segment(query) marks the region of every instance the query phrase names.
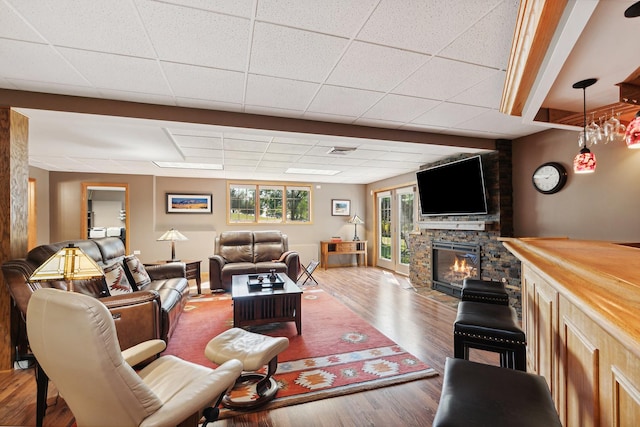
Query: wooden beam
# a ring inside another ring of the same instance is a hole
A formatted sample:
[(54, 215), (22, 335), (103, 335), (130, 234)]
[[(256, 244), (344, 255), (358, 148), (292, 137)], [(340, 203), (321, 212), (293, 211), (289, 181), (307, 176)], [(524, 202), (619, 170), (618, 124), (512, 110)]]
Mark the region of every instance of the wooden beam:
[(501, 113), (516, 116), (521, 116), (525, 104), (550, 44), (561, 17), (567, 4), (567, 0), (522, 0), (520, 4), (503, 93), (500, 108)]

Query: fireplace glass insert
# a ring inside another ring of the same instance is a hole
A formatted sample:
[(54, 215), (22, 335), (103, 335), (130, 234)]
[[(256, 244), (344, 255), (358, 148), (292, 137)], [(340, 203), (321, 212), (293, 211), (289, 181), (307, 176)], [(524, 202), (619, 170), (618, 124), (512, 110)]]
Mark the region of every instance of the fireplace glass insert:
[(463, 280), (468, 277), (477, 279), (480, 278), (480, 249), (479, 245), (465, 243), (449, 242), (432, 242), (432, 288), (448, 294), (460, 297), (462, 288)]

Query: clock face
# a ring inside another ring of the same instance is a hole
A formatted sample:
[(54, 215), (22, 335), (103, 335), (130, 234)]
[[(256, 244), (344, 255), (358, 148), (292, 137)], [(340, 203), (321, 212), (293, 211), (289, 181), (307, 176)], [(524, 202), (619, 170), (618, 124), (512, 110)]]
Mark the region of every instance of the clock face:
[(558, 192), (566, 184), (567, 174), (565, 169), (561, 164), (554, 162), (550, 162), (540, 165), (535, 171), (532, 177), (533, 184), (536, 190), (544, 194), (552, 194)]

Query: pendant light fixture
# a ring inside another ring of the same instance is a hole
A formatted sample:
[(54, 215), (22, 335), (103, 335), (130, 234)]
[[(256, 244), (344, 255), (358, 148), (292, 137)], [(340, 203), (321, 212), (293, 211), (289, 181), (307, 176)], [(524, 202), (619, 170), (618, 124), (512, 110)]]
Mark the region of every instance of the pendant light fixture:
[(628, 148), (636, 149), (640, 148), (640, 111), (637, 111), (635, 118), (628, 124), (625, 136), (625, 141)]
[(593, 173), (596, 168), (596, 157), (587, 147), (588, 138), (587, 131), (586, 100), (586, 88), (591, 86), (597, 82), (596, 78), (590, 78), (574, 83), (572, 87), (575, 89), (583, 89), (583, 132), (579, 139), (579, 143), (582, 147), (578, 155), (574, 159), (573, 165), (574, 173), (578, 174)]

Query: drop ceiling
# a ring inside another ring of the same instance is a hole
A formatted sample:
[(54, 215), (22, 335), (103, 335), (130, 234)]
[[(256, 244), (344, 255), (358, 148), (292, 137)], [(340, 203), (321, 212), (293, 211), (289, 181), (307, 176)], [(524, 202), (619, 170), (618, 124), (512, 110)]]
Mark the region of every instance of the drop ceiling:
[[(547, 106), (580, 112), (581, 96), (565, 86), (587, 77), (602, 77), (603, 85), (594, 87), (593, 99), (602, 104), (617, 101), (616, 83), (631, 72), (627, 52), (613, 58), (602, 38), (610, 38), (611, 27), (628, 37), (624, 44), (638, 41), (638, 23), (621, 16), (632, 2), (620, 0), (570, 0), (556, 40), (567, 52), (546, 63), (522, 118), (501, 114), (499, 109), (519, 5), (518, 0), (219, 0), (178, 0), (44, 1), (0, 0), (0, 89), (0, 104), (7, 103), (30, 118), (29, 164), (52, 171), (344, 183), (368, 183), (416, 170), (423, 164), (461, 153), (478, 153), (486, 150), (477, 140), (514, 139), (558, 126), (534, 121), (534, 112)], [(29, 92), (106, 100), (165, 106), (190, 111), (226, 112), (233, 118), (270, 116), (299, 123), (293, 130), (237, 126), (234, 120), (215, 124), (155, 117), (141, 118), (131, 114), (103, 115), (40, 106), (27, 100)], [(303, 130), (308, 123), (351, 129), (397, 130), (394, 140), (351, 132)], [(221, 170), (159, 168), (153, 161), (219, 165)], [(422, 143), (396, 137), (403, 134), (424, 134)], [(591, 42), (606, 48), (595, 57), (585, 44)], [(356, 149), (343, 154), (329, 154), (333, 146)], [(307, 174), (286, 174), (292, 168), (306, 170)], [(605, 33), (591, 34), (587, 29), (593, 25)], [(441, 142), (450, 135), (461, 137), (448, 144)], [(574, 42), (581, 58), (570, 56)], [(580, 65), (587, 57), (588, 67)]]

